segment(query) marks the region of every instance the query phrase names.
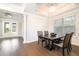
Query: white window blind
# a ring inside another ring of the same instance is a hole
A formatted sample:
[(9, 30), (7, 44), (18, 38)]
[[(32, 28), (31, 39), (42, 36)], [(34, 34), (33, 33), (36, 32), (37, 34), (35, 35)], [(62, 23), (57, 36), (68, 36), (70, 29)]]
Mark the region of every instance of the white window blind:
[(74, 32), (75, 34), (75, 17), (71, 16), (70, 16), (68, 17), (67, 17), (60, 19), (55, 20), (54, 27), (54, 32), (58, 35), (64, 35), (69, 32)]

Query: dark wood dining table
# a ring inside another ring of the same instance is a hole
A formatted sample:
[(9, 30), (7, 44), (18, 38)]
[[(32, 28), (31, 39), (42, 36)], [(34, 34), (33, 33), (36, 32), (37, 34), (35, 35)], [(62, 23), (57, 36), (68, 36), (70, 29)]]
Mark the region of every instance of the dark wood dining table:
[(53, 44), (55, 42), (55, 40), (59, 40), (65, 36), (58, 36), (54, 37), (48, 36), (41, 36), (41, 38), (42, 38), (49, 42), (45, 47), (46, 48), (50, 50), (52, 50), (53, 46), (52, 42)]

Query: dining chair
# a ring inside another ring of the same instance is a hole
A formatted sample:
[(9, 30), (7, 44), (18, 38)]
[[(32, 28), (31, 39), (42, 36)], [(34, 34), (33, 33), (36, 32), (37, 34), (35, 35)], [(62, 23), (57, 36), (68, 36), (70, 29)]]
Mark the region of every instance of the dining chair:
[(72, 36), (74, 32), (72, 32), (71, 35), (69, 42), (69, 49), (70, 53), (72, 49), (72, 45), (71, 42)]
[(44, 36), (48, 36), (49, 34), (49, 32), (48, 31), (44, 31)]
[(41, 31), (37, 31), (38, 37), (38, 44), (41, 42), (43, 48), (43, 42), (45, 42), (45, 39), (41, 36), (43, 36), (43, 32)]
[[(49, 36), (49, 32), (48, 31), (44, 31), (44, 36), (50, 37)], [(45, 37), (45, 42), (46, 40), (45, 45), (48, 46), (50, 42), (49, 41), (48, 39), (47, 41)]]
[(65, 49), (66, 49), (68, 54), (69, 54), (71, 46), (71, 42), (72, 34), (74, 33), (67, 33), (64, 38), (63, 42), (58, 44), (56, 43), (52, 43), (56, 46), (62, 48), (62, 53), (64, 57), (65, 54)]

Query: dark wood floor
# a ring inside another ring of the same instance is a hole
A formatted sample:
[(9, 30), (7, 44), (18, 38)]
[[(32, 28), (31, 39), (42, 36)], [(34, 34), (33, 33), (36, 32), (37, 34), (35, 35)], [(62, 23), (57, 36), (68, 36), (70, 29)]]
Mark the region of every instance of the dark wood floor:
[[(3, 39), (1, 40), (0, 38), (0, 56), (62, 56), (61, 49), (57, 49), (50, 51), (48, 49), (44, 48), (40, 45), (37, 44), (37, 42), (35, 42), (23, 44), (23, 40), (21, 39), (15, 38), (11, 38), (13, 39), (7, 38), (9, 39)], [(79, 56), (79, 47), (78, 46), (74, 46), (74, 44), (72, 47), (72, 51), (69, 56)], [(66, 54), (67, 56), (67, 53)]]
[[(62, 56), (61, 49), (57, 49), (50, 51), (45, 48), (41, 47), (41, 45), (38, 45), (37, 42), (31, 42), (33, 43), (24, 44), (22, 48), (18, 50), (16, 55), (21, 56)], [(68, 55), (66, 54), (68, 53), (64, 53), (67, 55), (65, 56), (79, 56), (79, 50), (78, 52), (79, 48), (78, 46), (74, 46), (73, 44), (72, 48), (72, 52)]]

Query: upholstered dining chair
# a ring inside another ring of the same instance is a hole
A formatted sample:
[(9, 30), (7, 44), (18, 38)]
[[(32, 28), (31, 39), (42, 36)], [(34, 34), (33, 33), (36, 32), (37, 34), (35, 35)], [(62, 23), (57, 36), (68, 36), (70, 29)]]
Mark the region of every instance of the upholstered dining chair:
[(72, 32), (70, 38), (69, 43), (68, 47), (69, 45), (69, 50), (71, 53), (72, 47), (71, 40), (74, 32)]
[(66, 49), (68, 54), (69, 54), (71, 46), (71, 42), (72, 34), (74, 33), (67, 33), (64, 38), (63, 42), (58, 44), (56, 43), (52, 43), (56, 46), (62, 48), (62, 53), (64, 57), (65, 54), (65, 49)]
[[(48, 31), (44, 31), (44, 36), (49, 36), (49, 32)], [(49, 45), (49, 40), (46, 40), (45, 45)]]
[(38, 37), (38, 44), (41, 43), (43, 48), (43, 42), (45, 42), (45, 39), (41, 36), (43, 36), (43, 32), (41, 31), (37, 31)]
[(48, 31), (44, 31), (44, 36), (48, 36), (49, 34), (49, 32)]

